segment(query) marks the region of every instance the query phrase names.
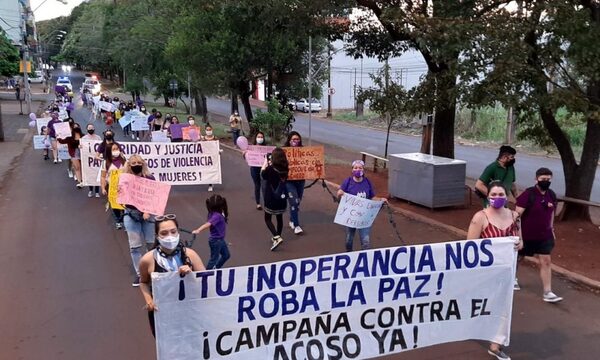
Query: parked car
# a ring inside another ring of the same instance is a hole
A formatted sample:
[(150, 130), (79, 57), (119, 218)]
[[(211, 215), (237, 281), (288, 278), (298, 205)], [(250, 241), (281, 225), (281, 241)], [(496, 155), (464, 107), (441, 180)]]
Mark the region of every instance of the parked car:
[(43, 83), (44, 79), (44, 75), (42, 71), (38, 70), (37, 70), (31, 75), (33, 76), (29, 76), (28, 79), (29, 83)]
[[(296, 102), (295, 107), (296, 105), (296, 110), (301, 111), (307, 113), (309, 112), (309, 104), (308, 100), (303, 98)], [(311, 102), (310, 103), (310, 109), (314, 112), (318, 112), (322, 110), (322, 107), (320, 101), (314, 98), (313, 98)]]

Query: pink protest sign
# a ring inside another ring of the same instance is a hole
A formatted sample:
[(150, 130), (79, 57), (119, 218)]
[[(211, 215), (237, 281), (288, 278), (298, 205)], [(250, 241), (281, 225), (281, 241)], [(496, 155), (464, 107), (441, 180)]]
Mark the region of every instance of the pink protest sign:
[(273, 146), (249, 145), (247, 150), (245, 154), (245, 158), (249, 166), (256, 167), (260, 167), (263, 165), (265, 158), (267, 154), (272, 152), (276, 148)]
[(118, 204), (130, 205), (134, 206), (142, 212), (154, 215), (163, 215), (166, 207), (170, 191), (171, 185), (152, 180), (126, 173), (122, 173), (119, 177), (118, 193), (117, 200)]
[(198, 141), (200, 138), (200, 128), (197, 126), (190, 126), (182, 128), (183, 138), (183, 140), (190, 141)]

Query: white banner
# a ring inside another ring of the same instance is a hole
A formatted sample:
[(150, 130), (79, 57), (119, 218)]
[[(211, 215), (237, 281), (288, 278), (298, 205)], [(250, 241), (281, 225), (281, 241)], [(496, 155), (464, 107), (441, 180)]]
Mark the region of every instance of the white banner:
[(134, 131), (147, 131), (149, 130), (148, 117), (150, 116), (145, 115), (142, 113), (137, 113), (139, 114), (132, 113), (131, 116), (131, 130)]
[(171, 140), (168, 136), (168, 133), (165, 131), (152, 131), (151, 134), (151, 138), (152, 142), (171, 142)]
[(198, 272), (181, 278), (177, 272), (151, 274), (154, 299), (159, 311), (155, 312), (157, 352), (159, 360), (194, 359), (310, 359), (342, 358), (365, 359), (411, 350), (442, 343), (475, 339), (495, 342), (505, 346), (509, 345), (516, 260), (514, 245), (515, 238), (496, 238), (378, 249), (293, 260), (267, 264)]
[(63, 144), (57, 143), (58, 157), (59, 159), (63, 160), (67, 160), (71, 159), (70, 155), (68, 151), (68, 146), (67, 144)]
[(357, 229), (367, 228), (371, 226), (378, 213), (382, 206), (383, 201), (375, 201), (353, 195), (346, 193), (345, 192), (340, 200), (334, 221), (334, 223)]
[(48, 117), (46, 118), (37, 118), (36, 121), (37, 131), (37, 135), (42, 135), (42, 127), (47, 127), (48, 124), (51, 119), (52, 118)]
[[(157, 181), (173, 185), (222, 184), (219, 145), (219, 141), (202, 141), (204, 142), (186, 143), (121, 142), (121, 152), (127, 158), (133, 154), (138, 154), (146, 161), (151, 172)], [(81, 149), (82, 173), (84, 185), (93, 186), (100, 185), (98, 174), (102, 162), (95, 158), (97, 147), (100, 141), (89, 141), (81, 140)]]
[(50, 148), (50, 141), (48, 137), (43, 135), (34, 135), (33, 138), (33, 146), (35, 150)]
[(100, 101), (99, 104), (100, 109), (107, 112), (113, 112), (114, 110), (114, 106), (112, 103), (104, 101)]
[(58, 139), (65, 139), (72, 136), (70, 124), (67, 122), (63, 122), (61, 123), (55, 123), (54, 126), (56, 137)]

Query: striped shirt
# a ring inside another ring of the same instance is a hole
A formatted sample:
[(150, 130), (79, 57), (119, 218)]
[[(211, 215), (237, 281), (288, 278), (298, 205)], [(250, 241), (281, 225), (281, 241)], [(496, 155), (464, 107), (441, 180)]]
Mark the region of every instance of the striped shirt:
[(486, 219), (488, 223), (481, 233), (480, 238), (484, 239), (485, 238), (491, 238), (511, 236), (518, 236), (518, 225), (513, 217), (513, 223), (505, 229), (501, 229), (491, 223), (488, 218), (486, 213), (483, 212)]

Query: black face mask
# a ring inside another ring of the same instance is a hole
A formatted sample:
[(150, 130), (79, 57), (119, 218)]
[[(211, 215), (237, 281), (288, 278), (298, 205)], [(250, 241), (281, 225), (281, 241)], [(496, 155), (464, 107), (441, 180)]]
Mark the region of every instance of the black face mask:
[(547, 191), (550, 187), (551, 183), (551, 181), (547, 180), (542, 180), (537, 182), (538, 187), (543, 191)]
[(131, 170), (132, 170), (134, 174), (138, 175), (142, 173), (143, 167), (142, 165), (133, 165), (132, 167), (131, 165)]
[(90, 134), (91, 135), (95, 133), (95, 130), (93, 129), (89, 129), (87, 130), (88, 134)]
[(516, 161), (515, 159), (512, 159), (506, 162), (506, 166), (514, 166), (514, 165)]
[(111, 134), (107, 134), (106, 136), (105, 134), (105, 139), (109, 141), (112, 141), (113, 139), (113, 135)]

